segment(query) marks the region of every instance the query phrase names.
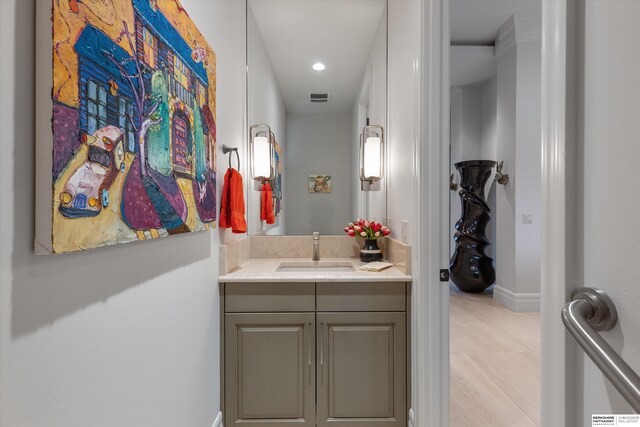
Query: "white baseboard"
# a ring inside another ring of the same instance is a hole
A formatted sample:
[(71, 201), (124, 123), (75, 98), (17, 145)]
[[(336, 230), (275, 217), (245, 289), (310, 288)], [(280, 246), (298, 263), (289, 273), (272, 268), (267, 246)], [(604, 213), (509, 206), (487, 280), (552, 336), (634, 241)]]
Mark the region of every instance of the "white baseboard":
[(415, 414), (412, 408), (409, 409), (408, 420), (408, 427), (415, 427)]
[(540, 312), (540, 293), (516, 293), (510, 290), (497, 285), (493, 289), (493, 299), (497, 302), (515, 312)]
[(217, 414), (217, 415), (212, 427), (223, 427), (223, 415), (221, 411)]

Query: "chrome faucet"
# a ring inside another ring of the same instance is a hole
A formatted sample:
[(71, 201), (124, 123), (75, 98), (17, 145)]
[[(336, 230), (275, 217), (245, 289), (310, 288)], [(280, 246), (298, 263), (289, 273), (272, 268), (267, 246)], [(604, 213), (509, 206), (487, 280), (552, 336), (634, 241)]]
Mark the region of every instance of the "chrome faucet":
[(319, 261), (320, 259), (320, 250), (319, 246), (320, 240), (320, 233), (318, 232), (313, 232), (313, 252), (312, 261)]

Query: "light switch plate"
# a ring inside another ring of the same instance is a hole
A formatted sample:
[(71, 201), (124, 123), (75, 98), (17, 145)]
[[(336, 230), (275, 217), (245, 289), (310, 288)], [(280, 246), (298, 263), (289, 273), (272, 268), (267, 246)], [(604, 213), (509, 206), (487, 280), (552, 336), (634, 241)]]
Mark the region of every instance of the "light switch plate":
[(522, 216), (522, 224), (532, 224), (533, 222), (533, 214), (529, 213), (523, 213)]

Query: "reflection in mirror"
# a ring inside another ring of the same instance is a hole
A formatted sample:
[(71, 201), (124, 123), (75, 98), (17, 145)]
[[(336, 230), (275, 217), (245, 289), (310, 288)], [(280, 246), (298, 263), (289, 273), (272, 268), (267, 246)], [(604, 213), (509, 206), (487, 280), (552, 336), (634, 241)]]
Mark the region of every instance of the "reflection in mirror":
[(343, 228), (352, 220), (360, 216), (386, 223), (386, 185), (383, 177), (379, 191), (361, 191), (359, 152), (360, 135), (367, 124), (386, 127), (387, 47), (387, 0), (247, 0), (247, 12), (248, 126), (266, 124), (271, 128), (275, 141), (275, 179), (270, 182), (275, 220), (273, 225), (261, 220), (261, 183), (247, 179), (247, 220), (249, 234), (290, 235), (309, 235), (316, 231), (324, 235), (343, 234)]

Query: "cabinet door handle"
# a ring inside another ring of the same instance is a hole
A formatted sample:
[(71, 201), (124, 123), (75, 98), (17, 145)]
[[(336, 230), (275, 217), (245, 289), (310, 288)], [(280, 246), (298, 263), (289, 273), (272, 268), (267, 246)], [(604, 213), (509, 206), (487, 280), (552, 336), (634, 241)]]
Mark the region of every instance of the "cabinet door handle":
[(312, 367), (311, 358), (311, 336), (310, 338), (311, 330), (311, 323), (308, 323), (309, 329), (307, 333), (308, 347), (308, 382), (310, 387), (311, 385), (311, 365)]
[(320, 377), (321, 381), (321, 386), (324, 382), (324, 325), (322, 322), (320, 325), (320, 359), (321, 373)]

